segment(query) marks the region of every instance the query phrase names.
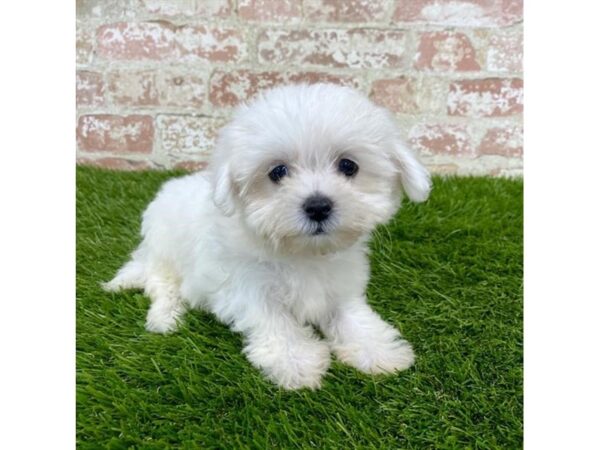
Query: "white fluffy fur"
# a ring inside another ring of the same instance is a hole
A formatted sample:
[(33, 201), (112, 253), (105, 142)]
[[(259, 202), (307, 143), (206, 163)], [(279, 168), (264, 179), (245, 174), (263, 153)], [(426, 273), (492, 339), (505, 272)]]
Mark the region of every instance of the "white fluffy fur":
[[(402, 141), (391, 115), (351, 89), (328, 84), (287, 86), (267, 91), (249, 105), (238, 108), (231, 123), (221, 131), (209, 170), (167, 182), (143, 215), (142, 243), (112, 281), (104, 285), (107, 290), (143, 288), (152, 301), (146, 324), (148, 330), (163, 333), (175, 330), (187, 307), (207, 309), (245, 337), (244, 353), (268, 378), (284, 388), (319, 387), (333, 351), (340, 360), (368, 373), (388, 373), (408, 368), (414, 361), (413, 351), (396, 329), (382, 320), (367, 304), (365, 290), (369, 275), (366, 240), (376, 225), (387, 221), (398, 209), (403, 191), (413, 201), (425, 201), (431, 187), (428, 173)], [(302, 207), (304, 200), (317, 192), (334, 201), (332, 216), (325, 224), (326, 233), (314, 235), (316, 224), (307, 219)], [(354, 160), (360, 167), (356, 177), (348, 178), (336, 169), (341, 157)], [(290, 174), (275, 184), (267, 175), (273, 167), (285, 162)], [(320, 328), (326, 339), (319, 339), (312, 326)]]

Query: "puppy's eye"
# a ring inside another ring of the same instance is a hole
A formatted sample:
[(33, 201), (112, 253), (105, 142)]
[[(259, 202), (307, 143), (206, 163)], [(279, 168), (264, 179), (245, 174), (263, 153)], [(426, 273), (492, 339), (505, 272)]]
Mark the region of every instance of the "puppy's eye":
[(286, 165), (278, 165), (271, 170), (268, 175), (271, 180), (275, 183), (277, 183), (284, 177), (288, 174), (288, 169)]
[(339, 171), (348, 177), (353, 177), (358, 172), (359, 168), (357, 164), (353, 161), (348, 159), (341, 159), (338, 166)]

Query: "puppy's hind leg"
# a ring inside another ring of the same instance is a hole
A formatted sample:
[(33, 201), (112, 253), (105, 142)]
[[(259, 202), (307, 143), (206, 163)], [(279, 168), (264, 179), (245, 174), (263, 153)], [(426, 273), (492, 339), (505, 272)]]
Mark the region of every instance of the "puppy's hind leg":
[(174, 276), (166, 272), (156, 272), (149, 275), (146, 281), (145, 292), (150, 298), (152, 303), (148, 312), (146, 322), (146, 329), (151, 332), (162, 333), (168, 333), (174, 331), (177, 327), (179, 322), (186, 310), (185, 306), (181, 297), (179, 280)]
[(117, 292), (121, 290), (134, 289), (143, 289), (145, 285), (145, 272), (143, 264), (135, 260), (131, 260), (123, 266), (112, 280), (101, 284), (103, 289), (108, 292)]
[(103, 289), (108, 292), (116, 292), (121, 290), (134, 289), (144, 289), (146, 282), (146, 265), (142, 248), (138, 248), (133, 254), (131, 260), (121, 267), (113, 279), (109, 282), (101, 283)]

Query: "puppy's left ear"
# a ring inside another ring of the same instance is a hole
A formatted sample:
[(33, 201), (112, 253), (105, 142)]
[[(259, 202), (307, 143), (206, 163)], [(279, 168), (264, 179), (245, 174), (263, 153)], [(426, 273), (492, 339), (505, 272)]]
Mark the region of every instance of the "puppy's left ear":
[(393, 157), (399, 173), (400, 180), (403, 190), (411, 201), (416, 202), (423, 202), (428, 198), (431, 188), (431, 181), (430, 174), (414, 153), (400, 138), (396, 138), (394, 142)]
[(224, 162), (213, 169), (212, 179), (213, 191), (213, 201), (218, 208), (227, 216), (231, 216), (235, 210), (235, 204), (233, 183), (230, 165), (231, 164)]

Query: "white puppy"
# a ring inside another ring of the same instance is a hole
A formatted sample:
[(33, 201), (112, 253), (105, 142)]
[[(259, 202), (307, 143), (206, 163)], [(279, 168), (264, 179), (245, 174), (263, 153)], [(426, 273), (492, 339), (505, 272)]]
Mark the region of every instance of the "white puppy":
[[(151, 331), (163, 333), (175, 330), (187, 307), (207, 309), (245, 338), (245, 355), (272, 381), (285, 388), (318, 387), (330, 363), (330, 350), (338, 359), (367, 373), (388, 373), (408, 368), (415, 359), (410, 345), (366, 303), (365, 291), (369, 276), (367, 239), (376, 225), (387, 222), (399, 208), (403, 191), (412, 201), (425, 201), (430, 190), (430, 175), (403, 143), (391, 115), (352, 89), (328, 84), (286, 86), (265, 92), (250, 104), (239, 107), (232, 121), (221, 132), (208, 170), (167, 182), (143, 214), (142, 243), (112, 281), (104, 285), (107, 290), (142, 288), (152, 301), (145, 326)], [(326, 339), (319, 339), (312, 326), (319, 328)]]

